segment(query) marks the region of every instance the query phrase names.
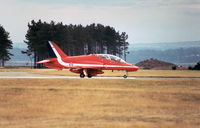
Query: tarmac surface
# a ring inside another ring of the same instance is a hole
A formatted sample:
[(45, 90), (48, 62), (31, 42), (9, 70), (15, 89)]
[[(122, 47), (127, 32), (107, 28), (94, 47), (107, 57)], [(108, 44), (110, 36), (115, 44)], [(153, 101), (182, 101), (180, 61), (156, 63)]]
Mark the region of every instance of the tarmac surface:
[[(26, 72), (16, 71), (14, 72), (0, 72), (0, 79), (83, 79), (78, 76), (68, 76), (52, 75), (47, 75), (33, 74), (30, 72)], [(190, 77), (128, 77), (126, 79), (199, 79), (200, 81), (200, 78)], [(95, 76), (95, 77), (89, 78), (85, 77), (84, 79), (124, 79), (121, 75), (121, 78), (120, 76), (116, 77), (117, 76), (109, 77), (104, 76), (106, 77), (99, 76), (101, 77)]]

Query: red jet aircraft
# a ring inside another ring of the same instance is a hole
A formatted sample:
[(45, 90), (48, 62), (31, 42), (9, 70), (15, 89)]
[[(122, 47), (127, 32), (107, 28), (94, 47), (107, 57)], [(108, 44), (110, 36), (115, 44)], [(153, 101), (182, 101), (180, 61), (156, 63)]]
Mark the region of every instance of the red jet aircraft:
[(138, 67), (134, 65), (130, 64), (126, 62), (122, 59), (116, 56), (108, 54), (95, 54), (76, 56), (67, 56), (56, 44), (51, 41), (49, 41), (49, 54), (51, 58), (47, 59), (37, 62), (38, 64), (45, 63), (43, 64), (47, 67), (53, 68), (58, 70), (62, 70), (63, 68), (70, 69), (71, 72), (80, 74), (80, 77), (83, 78), (86, 76), (89, 78), (98, 74), (102, 74), (105, 73), (101, 70), (124, 70), (126, 71), (126, 75), (122, 76), (127, 79), (127, 72), (137, 71), (138, 69)]

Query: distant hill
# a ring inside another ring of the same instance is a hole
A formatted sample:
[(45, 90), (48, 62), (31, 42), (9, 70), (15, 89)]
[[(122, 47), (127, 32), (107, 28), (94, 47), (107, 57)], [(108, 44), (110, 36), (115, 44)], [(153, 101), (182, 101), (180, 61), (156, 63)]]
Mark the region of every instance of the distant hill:
[(186, 41), (184, 42), (170, 42), (154, 43), (139, 43), (131, 44), (129, 47), (129, 51), (142, 50), (147, 50), (145, 49), (152, 50), (162, 50), (177, 49), (183, 48), (183, 49), (187, 48), (196, 47), (200, 47), (200, 41)]
[(178, 65), (192, 66), (196, 64), (196, 63), (200, 61), (200, 41), (195, 41), (191, 42), (180, 42), (161, 44), (163, 43), (144, 44), (131, 45), (130, 49), (129, 47), (130, 54), (127, 55), (127, 61), (131, 63), (137, 63), (144, 60), (152, 58), (155, 58), (164, 61), (174, 63)]
[(138, 66), (141, 68), (146, 69), (167, 69), (171, 70), (173, 66), (177, 66), (174, 64), (162, 61), (155, 59), (151, 59), (153, 58), (146, 60), (145, 60), (136, 64)]
[(13, 49), (10, 50), (10, 52), (15, 56), (11, 56), (11, 59), (4, 64), (7, 66), (28, 66), (32, 65), (29, 63), (31, 63), (30, 56), (29, 58), (26, 54), (22, 54), (21, 51), (25, 51), (27, 49), (27, 45), (25, 43), (19, 42), (14, 42), (13, 45)]
[(13, 44), (13, 48), (26, 49), (27, 48), (27, 44), (26, 43), (18, 42), (14, 42)]
[(15, 48), (15, 47), (11, 50), (9, 51), (14, 55), (10, 57), (12, 58), (4, 64), (7, 66), (26, 66), (30, 65), (30, 59), (26, 54), (22, 54), (21, 51), (26, 49), (22, 48)]

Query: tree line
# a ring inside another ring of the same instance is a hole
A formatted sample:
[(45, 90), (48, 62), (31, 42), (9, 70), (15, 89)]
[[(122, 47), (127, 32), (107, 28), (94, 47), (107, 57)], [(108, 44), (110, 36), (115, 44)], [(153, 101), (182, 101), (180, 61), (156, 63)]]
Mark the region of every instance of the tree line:
[(62, 22), (56, 23), (53, 21), (49, 22), (51, 23), (43, 22), (40, 20), (36, 22), (36, 21), (32, 20), (28, 25), (28, 29), (25, 42), (28, 46), (27, 50), (22, 52), (29, 56), (33, 56), (35, 67), (37, 61), (44, 59), (48, 57), (48, 51), (47, 46), (46, 46), (48, 41), (54, 41), (68, 56), (82, 55), (100, 53), (104, 53), (116, 55), (120, 57), (122, 57), (126, 52), (128, 48), (129, 43), (127, 42), (128, 36), (125, 32), (120, 33), (120, 32), (115, 30), (114, 28), (109, 26), (105, 26), (101, 24), (94, 24), (94, 23), (86, 26), (78, 25), (64, 25)]
[(10, 49), (14, 48), (12, 46), (12, 41), (8, 38), (10, 38), (9, 35), (9, 33), (3, 28), (4, 27), (0, 25), (0, 66), (4, 66), (5, 62), (9, 60), (12, 55), (9, 51), (9, 49)]
[[(40, 21), (42, 20), (36, 21), (32, 20), (28, 25), (28, 30), (25, 36), (26, 40), (24, 41), (27, 45), (27, 50), (21, 53), (27, 54), (30, 58), (34, 58), (34, 64), (36, 67), (36, 62), (43, 59), (48, 57), (48, 50), (46, 45), (49, 40), (56, 42), (66, 54), (70, 56), (91, 54), (100, 53), (112, 54), (121, 57), (125, 55), (128, 48), (129, 43), (127, 42), (128, 36), (125, 32), (120, 33), (120, 32), (115, 30), (115, 28), (109, 26), (105, 26), (101, 24), (96, 24), (94, 23), (86, 26), (78, 25), (64, 25), (62, 22), (56, 23), (53, 20), (49, 23)], [(9, 38), (9, 34), (0, 24), (0, 66), (4, 66), (4, 63), (9, 60), (12, 55), (9, 51), (12, 47), (12, 42)]]
[(194, 67), (190, 66), (187, 68), (190, 70), (200, 70), (200, 62), (198, 62)]

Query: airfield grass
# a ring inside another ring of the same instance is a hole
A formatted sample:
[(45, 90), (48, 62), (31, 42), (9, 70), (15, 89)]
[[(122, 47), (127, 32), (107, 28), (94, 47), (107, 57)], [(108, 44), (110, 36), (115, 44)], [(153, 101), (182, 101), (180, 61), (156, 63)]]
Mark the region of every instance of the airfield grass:
[(199, 128), (200, 124), (200, 80), (190, 79), (170, 79), (135, 80), (121, 79), (117, 80), (93, 79), (0, 79), (0, 127), (3, 128), (52, 128), (89, 128), (87, 127), (96, 128)]

